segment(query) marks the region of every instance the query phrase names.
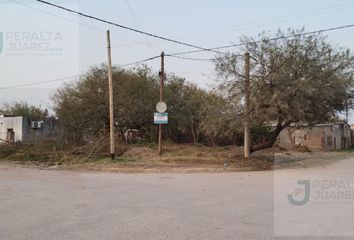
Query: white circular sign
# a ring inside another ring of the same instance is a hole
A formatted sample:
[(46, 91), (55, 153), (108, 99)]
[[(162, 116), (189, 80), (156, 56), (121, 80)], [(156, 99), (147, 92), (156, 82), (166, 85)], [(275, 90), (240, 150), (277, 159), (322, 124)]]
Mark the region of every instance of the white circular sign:
[(163, 113), (166, 112), (167, 108), (167, 106), (165, 102), (161, 101), (156, 104), (156, 109), (159, 113)]

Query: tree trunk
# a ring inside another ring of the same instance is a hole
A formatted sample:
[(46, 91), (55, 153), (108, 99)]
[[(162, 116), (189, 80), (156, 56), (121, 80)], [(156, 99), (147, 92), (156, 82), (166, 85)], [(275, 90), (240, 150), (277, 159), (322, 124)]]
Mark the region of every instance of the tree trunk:
[(194, 129), (193, 122), (191, 124), (191, 131), (193, 139), (193, 140), (194, 145), (197, 141)]
[(215, 141), (213, 136), (209, 136), (208, 140), (208, 144), (209, 146), (212, 145), (210, 146), (215, 147)]
[(282, 121), (278, 121), (278, 123), (274, 131), (273, 131), (269, 140), (261, 144), (251, 146), (251, 152), (253, 152), (269, 148), (273, 147), (273, 146), (277, 139), (281, 131), (285, 128), (289, 126), (292, 122), (290, 121), (288, 121), (283, 124)]
[(267, 141), (264, 143), (256, 145), (252, 145), (251, 148), (251, 153), (257, 151), (269, 148), (271, 148), (274, 144), (276, 140), (277, 139), (273, 139), (273, 137), (271, 140)]

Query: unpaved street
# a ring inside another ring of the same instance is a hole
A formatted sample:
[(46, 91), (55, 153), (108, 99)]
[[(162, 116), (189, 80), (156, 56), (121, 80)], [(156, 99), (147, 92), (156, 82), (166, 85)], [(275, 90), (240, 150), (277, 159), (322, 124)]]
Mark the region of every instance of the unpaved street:
[[(274, 233), (274, 187), (272, 171), (259, 172), (193, 174), (137, 174), (91, 173), (37, 170), (11, 167), (0, 167), (0, 240), (53, 240), (136, 239), (273, 239)], [(324, 176), (335, 171), (344, 177), (354, 176), (354, 160), (342, 160), (329, 166), (309, 169), (283, 170), (281, 175), (295, 173)], [(354, 213), (347, 216), (340, 216), (347, 222), (354, 223)], [(338, 209), (347, 207), (338, 203)], [(344, 239), (332, 237), (327, 239)]]

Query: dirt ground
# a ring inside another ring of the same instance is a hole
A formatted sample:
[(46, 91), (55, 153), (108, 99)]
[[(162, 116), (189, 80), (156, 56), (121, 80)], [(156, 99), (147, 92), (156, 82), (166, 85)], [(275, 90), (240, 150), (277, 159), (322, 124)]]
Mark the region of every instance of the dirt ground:
[(37, 168), (48, 169), (81, 170), (104, 171), (131, 172), (212, 172), (237, 171), (248, 171), (271, 170), (275, 168), (291, 168), (308, 167), (320, 165), (325, 165), (331, 162), (352, 157), (354, 153), (350, 152), (304, 152), (300, 150), (284, 151), (274, 148), (253, 153), (250, 159), (243, 159), (243, 148), (234, 146), (216, 147), (210, 147), (202, 145), (183, 144), (179, 145), (173, 144), (164, 144), (162, 157), (158, 155), (155, 146), (128, 146), (123, 154), (114, 160), (106, 157), (98, 157), (90, 158), (83, 156), (70, 154), (70, 153), (53, 149), (39, 149), (17, 146), (10, 148), (0, 149), (0, 163), (3, 165), (18, 165)]
[(40, 170), (20, 167), (5, 167), (0, 165), (0, 223), (0, 239), (13, 240), (94, 240), (98, 239), (113, 240), (119, 239), (170, 240), (191, 239), (195, 240), (216, 239), (233, 239), (274, 240), (287, 239), (297, 240), (318, 239), (335, 240), (354, 239), (353, 224), (354, 220), (353, 199), (328, 201), (312, 199), (304, 206), (292, 206), (287, 198), (288, 194), (296, 193), (298, 179), (307, 179), (312, 181), (320, 179), (339, 179), (353, 180), (354, 159), (338, 161), (326, 167), (321, 167), (294, 169), (283, 169), (276, 171), (184, 174), (186, 173), (124, 174), (101, 172)]

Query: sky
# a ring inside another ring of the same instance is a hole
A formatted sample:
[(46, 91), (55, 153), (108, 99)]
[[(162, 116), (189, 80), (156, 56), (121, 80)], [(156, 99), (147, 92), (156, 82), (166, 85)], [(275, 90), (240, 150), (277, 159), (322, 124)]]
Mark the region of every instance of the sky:
[[(78, 75), (83, 74), (91, 67), (107, 61), (106, 40), (106, 29), (111, 31), (112, 59), (113, 65), (122, 65), (158, 55), (163, 51), (167, 53), (196, 50), (190, 47), (183, 46), (139, 34), (82, 17), (39, 3), (34, 0), (0, 0), (0, 47), (0, 103), (16, 101), (24, 101), (50, 109), (52, 105), (50, 95), (65, 82), (75, 81)], [(311, 31), (344, 25), (353, 24), (354, 1), (342, 0), (299, 0), (295, 1), (285, 0), (252, 0), (246, 1), (224, 0), (148, 0), (78, 0), (74, 1), (48, 0), (53, 3), (121, 24), (155, 34), (207, 48), (221, 46), (239, 42), (240, 36), (249, 36), (257, 38), (257, 34), (263, 31), (275, 32), (279, 29), (293, 28), (297, 29), (305, 27), (306, 31)], [(190, 61), (166, 57), (166, 71), (186, 78), (188, 82), (194, 83), (203, 88), (209, 89), (217, 83), (213, 64), (208, 61)], [(333, 45), (354, 49), (354, 27), (326, 33)], [(188, 55), (189, 57), (210, 59), (215, 56), (211, 51)], [(159, 58), (145, 63), (155, 71), (159, 71)], [(30, 86), (22, 85), (55, 80), (56, 81)], [(240, 51), (236, 47), (229, 51)], [(354, 124), (354, 117), (350, 120)]]

